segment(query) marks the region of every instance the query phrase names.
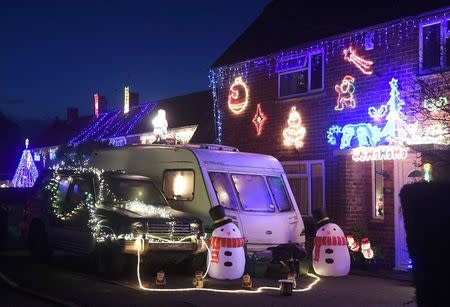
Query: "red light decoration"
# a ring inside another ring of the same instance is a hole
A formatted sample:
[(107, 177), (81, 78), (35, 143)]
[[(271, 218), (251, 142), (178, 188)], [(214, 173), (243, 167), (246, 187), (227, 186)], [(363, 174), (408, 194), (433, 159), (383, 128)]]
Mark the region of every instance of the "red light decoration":
[(233, 113), (238, 114), (242, 113), (246, 108), (248, 104), (248, 96), (249, 92), (248, 88), (246, 84), (242, 79), (242, 77), (237, 77), (234, 81), (230, 88), (228, 98), (228, 104), (229, 108)]
[(335, 85), (335, 90), (338, 94), (337, 103), (334, 109), (337, 111), (343, 110), (345, 106), (346, 107), (355, 108), (356, 104), (355, 105), (355, 100), (353, 95), (355, 91), (355, 87), (354, 85), (355, 79), (351, 76), (347, 75), (342, 80), (340, 85)]
[(344, 60), (345, 60), (353, 64), (362, 72), (367, 75), (370, 75), (374, 72), (370, 69), (373, 64), (373, 62), (365, 59), (361, 57), (356, 54), (352, 47), (347, 48), (349, 49), (344, 49), (343, 53), (344, 55)]
[(252, 121), (254, 124), (257, 132), (257, 136), (260, 136), (262, 132), (264, 124), (267, 119), (267, 118), (263, 112), (262, 112), (260, 104), (259, 105), (258, 103), (256, 112), (252, 120)]
[(99, 95), (100, 94), (96, 93), (94, 95), (94, 111), (95, 117), (98, 117), (99, 113)]

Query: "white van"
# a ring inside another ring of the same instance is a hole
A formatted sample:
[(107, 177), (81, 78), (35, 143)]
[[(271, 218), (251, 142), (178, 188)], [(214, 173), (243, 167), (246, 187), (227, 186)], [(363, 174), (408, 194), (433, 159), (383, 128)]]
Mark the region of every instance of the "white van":
[(260, 154), (239, 152), (236, 148), (218, 145), (190, 145), (143, 145), (117, 148), (95, 152), (91, 156), (90, 165), (102, 169), (122, 169), (132, 173), (149, 177), (160, 187), (170, 204), (175, 209), (193, 214), (203, 220), (207, 230), (213, 223), (208, 213), (209, 208), (220, 204), (225, 208), (226, 213), (241, 230), (246, 240), (248, 252), (257, 252), (264, 251), (269, 247), (290, 242), (304, 244), (304, 225), (284, 171), (279, 161), (272, 156)]

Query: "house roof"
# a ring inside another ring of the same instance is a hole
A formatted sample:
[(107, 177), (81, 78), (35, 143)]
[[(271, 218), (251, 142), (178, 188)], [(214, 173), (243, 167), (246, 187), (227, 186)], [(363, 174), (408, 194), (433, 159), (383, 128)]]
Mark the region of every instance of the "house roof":
[(213, 114), (212, 97), (210, 91), (202, 91), (184, 95), (178, 96), (131, 107), (129, 112), (124, 115), (122, 110), (116, 110), (101, 114), (96, 118), (90, 117), (83, 117), (71, 123), (61, 121), (57, 121), (37, 139), (33, 142), (34, 148), (38, 148), (57, 145), (66, 143), (73, 144), (94, 140), (102, 140), (121, 136), (137, 134), (153, 131), (153, 127), (151, 121), (154, 117), (158, 109), (162, 109), (166, 110), (166, 117), (169, 124), (169, 128), (180, 127), (192, 125), (198, 125), (196, 132), (191, 141), (194, 142), (212, 142), (214, 139), (214, 121), (211, 114)]
[(280, 50), (291, 48), (305, 43), (319, 40), (336, 35), (419, 14), (448, 6), (448, 0), (430, 0), (422, 1), (400, 0), (346, 1), (328, 1), (284, 0), (274, 0), (266, 6), (261, 14), (256, 19), (225, 51), (213, 64), (212, 67), (225, 66), (270, 54)]

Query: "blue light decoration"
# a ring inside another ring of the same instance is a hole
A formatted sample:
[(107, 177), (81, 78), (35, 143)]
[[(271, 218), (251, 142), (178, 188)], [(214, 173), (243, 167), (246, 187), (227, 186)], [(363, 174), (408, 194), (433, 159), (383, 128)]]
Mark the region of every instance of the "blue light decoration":
[(22, 188), (27, 187), (32, 187), (34, 184), (39, 174), (36, 167), (31, 153), (29, 149), (28, 150), (29, 141), (27, 138), (25, 142), (26, 147), (23, 151), (19, 164), (15, 172), (14, 176), (12, 180), (12, 187), (18, 187)]
[(394, 78), (389, 83), (391, 88), (389, 101), (378, 109), (374, 107), (369, 107), (368, 112), (373, 119), (385, 117), (386, 121), (385, 126), (381, 128), (370, 123), (364, 123), (348, 124), (342, 127), (335, 125), (331, 126), (327, 132), (327, 139), (329, 144), (333, 145), (337, 145), (337, 136), (341, 134), (340, 143), (340, 149), (342, 149), (359, 146), (368, 146), (372, 147), (385, 144), (401, 143), (412, 138), (417, 127), (417, 123), (411, 124), (407, 123), (406, 115), (402, 112), (402, 108), (405, 103), (399, 98), (398, 84), (398, 80)]
[(412, 259), (410, 258), (408, 261), (407, 269), (409, 270), (413, 270), (413, 266), (414, 267)]
[(93, 119), (81, 132), (71, 139), (68, 143), (69, 146), (75, 146), (78, 144), (91, 140), (101, 141), (104, 140), (114, 139), (119, 137), (128, 135), (143, 119), (155, 109), (157, 102), (150, 103), (130, 108), (129, 112), (125, 114), (120, 110), (110, 112), (101, 114), (96, 118)]
[[(243, 76), (244, 80), (248, 80), (248, 71), (254, 71), (265, 75), (271, 80), (278, 77), (277, 71), (285, 67), (294, 67), (301, 64), (301, 56), (314, 50), (323, 49), (324, 60), (327, 64), (331, 58), (337, 56), (342, 57), (343, 47), (350, 46), (359, 50), (366, 49), (366, 45), (367, 29), (362, 29), (338, 37), (307, 43), (275, 53), (269, 55), (242, 61), (234, 64), (211, 68), (209, 72), (210, 88), (212, 93), (216, 135), (216, 143), (221, 144), (223, 139), (223, 116), (221, 108), (225, 106), (228, 98), (226, 94), (220, 94), (224, 88), (229, 89), (230, 83), (238, 76)], [(424, 22), (442, 21), (442, 13), (438, 12), (432, 16), (421, 17), (404, 19), (377, 26), (370, 29), (370, 39), (374, 48), (387, 50), (401, 46), (404, 41), (407, 43), (413, 39), (416, 40), (418, 36), (420, 24)]]

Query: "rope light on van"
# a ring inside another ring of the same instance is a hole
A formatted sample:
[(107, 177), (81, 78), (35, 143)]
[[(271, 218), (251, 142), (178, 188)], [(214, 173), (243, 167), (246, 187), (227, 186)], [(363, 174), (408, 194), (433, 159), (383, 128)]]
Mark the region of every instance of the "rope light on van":
[[(140, 271), (141, 255), (142, 249), (144, 245), (144, 241), (142, 237), (136, 239), (137, 255), (137, 261), (136, 272), (140, 290), (152, 292), (182, 292), (199, 291), (220, 293), (237, 294), (256, 294), (261, 293), (265, 290), (273, 290), (278, 291), (281, 289), (277, 287), (259, 287), (254, 290), (246, 290), (242, 289), (230, 290), (221, 289), (205, 288), (197, 288), (193, 287), (183, 288), (168, 289), (160, 288), (149, 288), (144, 286), (142, 282)], [(294, 289), (293, 292), (305, 292), (310, 290), (321, 280), (316, 274), (307, 273), (306, 275), (315, 279), (307, 287), (300, 289)], [(208, 262), (206, 271), (202, 278), (204, 278), (207, 276), (210, 266), (211, 252), (204, 239), (204, 237), (201, 237), (202, 247), (203, 245), (206, 247), (208, 254)], [(168, 241), (172, 243), (177, 243), (182, 241), (183, 239), (175, 241), (171, 241), (161, 238), (159, 238)]]
[[(124, 233), (116, 234), (109, 226), (98, 220), (96, 213), (97, 207), (102, 207), (103, 195), (112, 195), (112, 199), (116, 201), (116, 198), (105, 183), (102, 175), (106, 172), (93, 167), (85, 168), (63, 168), (75, 172), (67, 178), (71, 182), (73, 177), (82, 174), (90, 173), (95, 176), (99, 184), (99, 196), (96, 202), (92, 193), (86, 192), (84, 194), (85, 199), (72, 209), (66, 213), (62, 207), (63, 201), (58, 194), (58, 188), (62, 180), (59, 166), (55, 166), (53, 177), (45, 188), (50, 192), (53, 212), (58, 219), (65, 221), (73, 218), (86, 208), (89, 214), (88, 226), (93, 236), (97, 242), (103, 242), (106, 240), (113, 240), (120, 239), (133, 240), (136, 236), (132, 233)], [(137, 213), (153, 215), (163, 218), (167, 218), (173, 221), (170, 209), (163, 207), (146, 204), (138, 200), (124, 202), (118, 206), (131, 211), (135, 210)], [(169, 227), (169, 236), (173, 236), (174, 227)], [(110, 172), (118, 172), (122, 173), (122, 171), (107, 171)]]

